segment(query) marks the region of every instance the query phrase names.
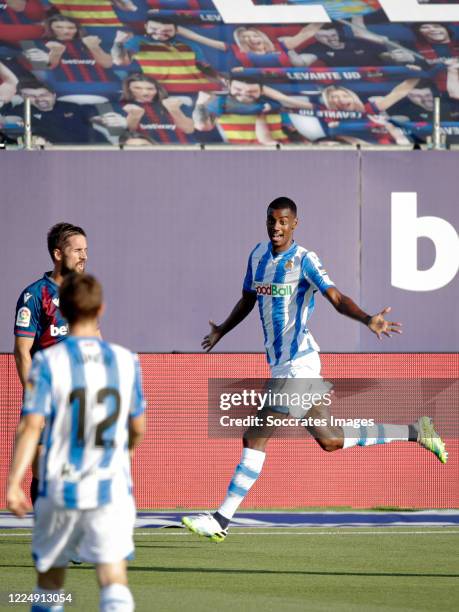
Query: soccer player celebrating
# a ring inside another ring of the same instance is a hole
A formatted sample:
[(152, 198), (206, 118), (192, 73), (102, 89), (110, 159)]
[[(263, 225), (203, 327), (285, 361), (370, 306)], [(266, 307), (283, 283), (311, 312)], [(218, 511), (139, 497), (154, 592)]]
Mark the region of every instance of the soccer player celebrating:
[[(267, 208), (267, 230), (270, 241), (259, 243), (250, 254), (241, 297), (226, 320), (219, 325), (210, 322), (211, 330), (201, 344), (209, 352), (222, 337), (240, 323), (253, 309), (257, 300), (264, 334), (267, 357), (273, 378), (320, 379), (320, 367), (319, 348), (308, 329), (307, 323), (314, 306), (314, 294), (319, 290), (338, 312), (365, 325), (380, 339), (384, 336), (390, 337), (392, 332), (401, 333), (400, 323), (384, 320), (389, 307), (372, 316), (363, 311), (353, 300), (339, 291), (329, 277), (317, 255), (296, 244), (293, 234), (298, 222), (296, 204), (288, 197), (278, 197)], [(182, 521), (189, 530), (217, 542), (225, 540), (228, 525), (237, 509), (260, 474), (264, 463), (266, 446), (275, 428), (262, 424), (249, 429), (244, 435), (242, 458), (234, 473), (225, 499), (216, 513), (182, 517)], [(417, 441), (445, 463), (447, 455), (444, 444), (434, 429), (430, 418), (423, 417), (414, 425), (379, 425), (358, 428), (327, 425), (306, 427), (324, 451), (333, 451), (358, 445), (364, 446), (395, 441)], [(322, 405), (310, 409), (307, 415), (317, 422), (327, 415)], [(274, 418), (289, 411), (284, 407), (270, 407), (263, 415)], [(292, 290), (274, 296), (273, 286), (288, 284)]]
[(73, 273), (65, 277), (60, 288), (60, 308), (70, 326), (70, 334), (63, 342), (35, 354), (27, 384), (21, 420), (17, 432), (15, 450), (9, 474), (7, 497), (8, 509), (21, 518), (30, 507), (20, 485), (26, 470), (33, 458), (44, 424), (46, 452), (41, 456), (39, 496), (36, 506), (32, 550), (37, 572), (36, 603), (34, 610), (64, 610), (55, 603), (66, 599), (62, 592), (67, 564), (78, 549), (82, 559), (95, 564), (100, 590), (100, 611), (129, 612), (134, 610), (133, 598), (127, 585), (126, 558), (133, 553), (133, 533), (135, 513), (130, 472), (130, 453), (141, 441), (144, 430), (144, 407), (138, 358), (126, 349), (103, 341), (98, 337), (98, 319), (103, 310), (101, 286), (93, 276)]
[[(38, 351), (53, 345), (64, 339), (68, 332), (67, 323), (59, 308), (59, 288), (65, 276), (70, 272), (84, 273), (87, 259), (87, 245), (86, 234), (82, 228), (68, 223), (58, 223), (49, 230), (47, 237), (48, 250), (54, 265), (52, 272), (46, 272), (43, 277), (25, 288), (19, 297), (16, 308), (14, 355), (18, 374), (23, 387), (25, 387), (31, 364), (33, 355)], [(34, 475), (31, 486), (31, 498), (33, 504), (37, 496), (37, 460), (33, 466)]]

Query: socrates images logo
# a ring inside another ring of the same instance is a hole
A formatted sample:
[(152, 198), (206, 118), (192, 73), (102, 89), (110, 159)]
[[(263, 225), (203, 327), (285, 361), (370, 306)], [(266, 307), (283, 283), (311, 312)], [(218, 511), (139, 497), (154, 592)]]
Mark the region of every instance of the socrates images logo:
[(277, 283), (267, 284), (257, 283), (256, 288), (257, 295), (275, 297), (287, 297), (293, 295), (293, 286), (290, 284), (285, 284)]

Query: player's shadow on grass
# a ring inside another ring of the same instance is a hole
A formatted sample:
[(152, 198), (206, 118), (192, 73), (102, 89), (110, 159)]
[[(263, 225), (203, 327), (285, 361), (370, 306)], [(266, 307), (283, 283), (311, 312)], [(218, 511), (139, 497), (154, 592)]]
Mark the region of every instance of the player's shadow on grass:
[(142, 571), (174, 573), (198, 573), (235, 574), (264, 575), (281, 576), (285, 575), (324, 576), (354, 576), (383, 577), (418, 577), (441, 578), (458, 578), (459, 574), (450, 574), (438, 573), (434, 574), (426, 573), (394, 572), (367, 572), (325, 571), (295, 570), (289, 571), (262, 569), (258, 570), (236, 569), (210, 568), (182, 568), (154, 566), (144, 567), (134, 566), (130, 566), (128, 572)]
[[(267, 575), (280, 576), (284, 575), (325, 576), (356, 576), (379, 577), (418, 577), (441, 578), (458, 578), (459, 574), (446, 574), (442, 573), (432, 574), (426, 573), (394, 572), (354, 572), (306, 571), (295, 570), (289, 571), (263, 570), (230, 569), (218, 568), (183, 568), (152, 566), (143, 567), (130, 565), (128, 571), (129, 573), (139, 571), (145, 572), (188, 573), (201, 573), (232, 574)], [(0, 568), (33, 568), (33, 564), (17, 564), (8, 563), (4, 564), (0, 564)], [(67, 568), (75, 571), (88, 570), (92, 570), (94, 566), (88, 563), (81, 566), (70, 566)], [(168, 548), (163, 545), (162, 548)]]

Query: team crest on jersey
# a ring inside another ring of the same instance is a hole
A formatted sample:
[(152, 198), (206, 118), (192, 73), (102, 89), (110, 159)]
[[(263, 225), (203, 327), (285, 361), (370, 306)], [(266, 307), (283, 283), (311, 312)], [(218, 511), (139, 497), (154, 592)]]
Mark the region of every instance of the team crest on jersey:
[(59, 297), (56, 297), (52, 299), (53, 305), (54, 303), (56, 307), (59, 307)]
[(31, 318), (31, 312), (29, 308), (25, 307), (21, 307), (18, 311), (17, 313), (16, 326), (21, 327), (29, 327)]
[(28, 301), (32, 296), (32, 294), (28, 292), (27, 291), (24, 295), (24, 303), (26, 304)]
[(288, 272), (292, 270), (293, 270), (294, 266), (293, 260), (288, 260), (285, 264), (284, 269)]

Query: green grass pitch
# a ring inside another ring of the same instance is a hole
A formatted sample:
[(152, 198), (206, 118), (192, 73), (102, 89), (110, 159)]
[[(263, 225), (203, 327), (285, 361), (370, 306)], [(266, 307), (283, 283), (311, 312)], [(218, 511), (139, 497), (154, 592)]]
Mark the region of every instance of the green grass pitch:
[[(336, 529), (265, 529), (233, 528), (225, 543), (215, 544), (178, 529), (136, 530), (136, 560), (130, 564), (129, 579), (139, 612), (173, 612), (187, 610), (222, 612), (239, 610), (245, 612), (297, 611), (326, 612), (453, 611), (459, 601), (458, 528), (352, 528)], [(30, 592), (34, 585), (34, 571), (30, 556), (30, 534), (23, 531), (21, 536), (12, 536), (13, 531), (0, 531), (0, 610), (28, 610), (26, 604), (7, 605), (7, 592)], [(71, 566), (68, 572), (66, 590), (74, 595), (74, 604), (65, 609), (76, 612), (87, 612), (98, 609), (98, 595), (92, 565)]]

